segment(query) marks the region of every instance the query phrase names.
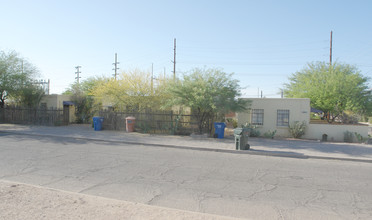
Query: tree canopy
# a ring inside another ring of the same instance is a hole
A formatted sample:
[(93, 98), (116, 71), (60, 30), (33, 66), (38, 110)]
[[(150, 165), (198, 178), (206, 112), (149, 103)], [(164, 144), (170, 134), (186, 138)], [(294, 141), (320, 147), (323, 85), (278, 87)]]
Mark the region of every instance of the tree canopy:
[(71, 96), (71, 100), (75, 105), (75, 114), (77, 123), (86, 123), (90, 121), (93, 116), (96, 106), (98, 109), (97, 103), (92, 95), (95, 90), (100, 84), (105, 83), (108, 79), (101, 77), (102, 78), (96, 77), (91, 77), (79, 83), (75, 82), (63, 93)]
[(103, 103), (103, 105), (110, 105), (118, 110), (141, 111), (145, 109), (159, 109), (166, 98), (167, 100), (167, 95), (165, 91), (165, 86), (169, 79), (163, 78), (151, 79), (151, 73), (137, 69), (136, 69), (121, 73), (116, 81), (113, 77), (107, 80), (96, 87), (92, 93), (99, 102)]
[(336, 63), (331, 65), (325, 62), (317, 62), (313, 63), (309, 63), (304, 69), (293, 74), (289, 79), (289, 83), (285, 84), (284, 93), (286, 97), (295, 98), (310, 98), (312, 107), (321, 110), (325, 113), (334, 117), (328, 117), (328, 122), (333, 122), (336, 117), (346, 110), (366, 114), (369, 108), (371, 100), (371, 92), (368, 88), (368, 78), (363, 76), (358, 69), (354, 66)]
[(168, 86), (168, 90), (170, 94), (169, 102), (167, 102), (167, 106), (177, 105), (190, 107), (193, 112), (196, 116), (198, 121), (199, 132), (202, 132), (205, 127), (212, 128), (211, 123), (215, 120), (221, 120), (225, 114), (231, 111), (241, 111), (247, 109), (247, 101), (238, 98), (240, 95), (240, 87), (238, 83), (238, 80), (232, 79), (232, 74), (228, 74), (218, 69), (201, 69), (197, 68), (192, 70), (190, 75), (184, 75), (182, 80), (178, 80)]
[(5, 101), (9, 98), (20, 101), (27, 105), (34, 105), (36, 101), (41, 99), (42, 91), (32, 83), (34, 78), (39, 71), (33, 65), (26, 60), (21, 58), (15, 51), (7, 53), (3, 51), (0, 51), (0, 107), (3, 108), (5, 104)]

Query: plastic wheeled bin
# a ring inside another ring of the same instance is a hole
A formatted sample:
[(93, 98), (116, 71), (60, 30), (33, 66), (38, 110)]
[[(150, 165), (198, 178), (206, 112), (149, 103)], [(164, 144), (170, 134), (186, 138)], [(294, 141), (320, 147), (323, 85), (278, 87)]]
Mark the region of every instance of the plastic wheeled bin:
[(135, 126), (135, 122), (136, 118), (134, 117), (129, 116), (129, 117), (124, 118), (126, 119), (126, 132), (134, 132), (135, 128), (134, 130)]
[(235, 131), (234, 132), (235, 142), (236, 150), (249, 150), (250, 146), (248, 143), (249, 130), (246, 128), (237, 128), (233, 130)]
[(104, 119), (103, 117), (93, 117), (93, 121), (94, 129), (95, 131), (99, 131), (102, 130), (102, 127)]
[(224, 137), (224, 132), (226, 125), (225, 123), (221, 122), (214, 122), (215, 133), (217, 136), (217, 138), (223, 139)]

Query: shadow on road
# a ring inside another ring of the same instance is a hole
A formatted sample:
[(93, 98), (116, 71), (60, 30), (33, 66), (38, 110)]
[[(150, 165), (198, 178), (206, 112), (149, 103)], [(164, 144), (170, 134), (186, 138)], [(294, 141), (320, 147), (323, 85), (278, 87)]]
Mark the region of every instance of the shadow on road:
[(334, 154), (344, 154), (350, 156), (355, 156), (359, 157), (372, 158), (372, 145), (362, 144), (336, 143), (331, 143), (314, 141), (310, 140), (277, 140), (258, 138), (251, 138), (250, 141), (251, 146), (263, 146), (266, 148), (268, 148), (274, 152), (278, 151), (283, 152), (283, 150), (288, 150), (288, 152), (292, 153), (297, 150), (305, 150), (323, 153), (331, 155)]
[(0, 137), (8, 137), (20, 142), (20, 141), (31, 140), (36, 140), (40, 141), (44, 143), (50, 143), (66, 145), (73, 144), (85, 144), (94, 142), (98, 142), (102, 145), (111, 145), (109, 146), (117, 145), (121, 145), (126, 143), (115, 142), (111, 142), (102, 140), (96, 140), (80, 138), (68, 137), (48, 136), (40, 135), (28, 134), (24, 134), (8, 133), (0, 132)]

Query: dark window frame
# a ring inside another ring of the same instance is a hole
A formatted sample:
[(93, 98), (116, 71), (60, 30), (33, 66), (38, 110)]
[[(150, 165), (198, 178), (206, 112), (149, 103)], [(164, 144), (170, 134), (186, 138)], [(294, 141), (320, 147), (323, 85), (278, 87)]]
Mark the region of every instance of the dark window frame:
[(252, 109), (251, 112), (251, 124), (254, 125), (263, 125), (264, 123), (264, 109)]
[(277, 112), (277, 126), (283, 127), (287, 127), (289, 126), (290, 110), (284, 109), (278, 109)]

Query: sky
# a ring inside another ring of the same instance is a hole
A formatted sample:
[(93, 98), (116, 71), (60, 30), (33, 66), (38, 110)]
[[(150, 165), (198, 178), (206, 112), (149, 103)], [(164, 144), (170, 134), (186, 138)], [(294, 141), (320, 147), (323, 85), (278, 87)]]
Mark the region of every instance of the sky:
[(271, 98), (280, 97), (280, 90), (292, 74), (302, 69), (310, 62), (322, 61), (329, 62), (330, 52), (330, 32), (333, 31), (332, 50), (332, 62), (354, 64), (364, 76), (372, 77), (372, 0), (344, 0), (283, 0), (279, 1), (258, 0), (254, 1), (246, 0), (171, 0), (99, 1), (15, 0), (0, 0), (0, 50), (17, 52), (40, 70), (39, 79), (51, 79), (50, 93), (60, 94), (76, 81), (75, 66), (81, 66), (80, 81), (95, 76), (112, 76), (114, 72), (115, 53), (117, 52), (119, 72), (136, 69), (151, 71), (153, 66), (154, 76), (164, 75), (173, 76), (173, 65), (174, 39), (176, 39), (176, 76), (181, 77), (195, 68), (218, 68), (228, 73), (234, 73), (233, 78), (239, 80), (239, 84), (242, 88), (242, 97), (260, 97), (262, 92), (263, 97)]

